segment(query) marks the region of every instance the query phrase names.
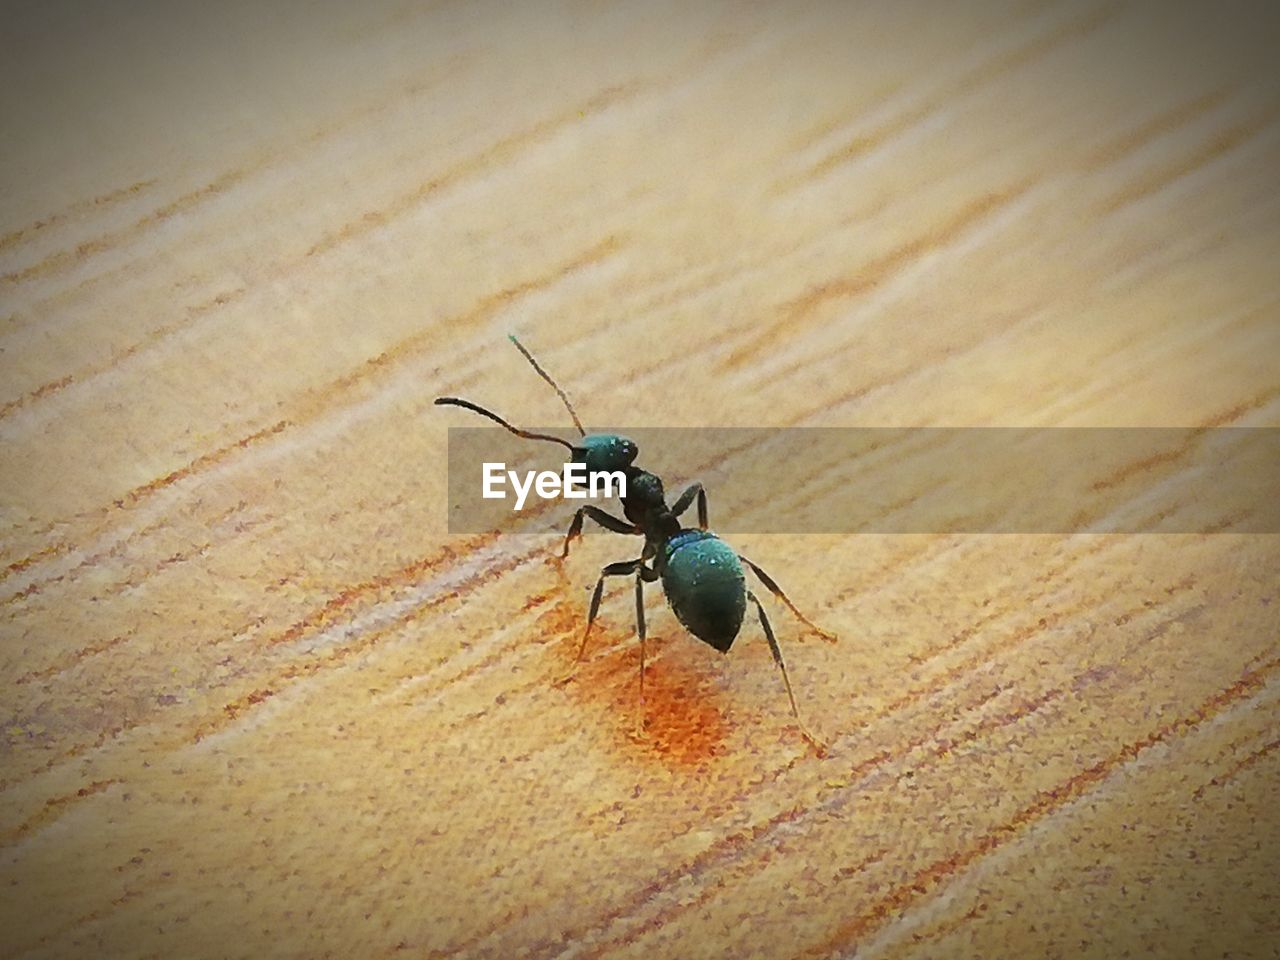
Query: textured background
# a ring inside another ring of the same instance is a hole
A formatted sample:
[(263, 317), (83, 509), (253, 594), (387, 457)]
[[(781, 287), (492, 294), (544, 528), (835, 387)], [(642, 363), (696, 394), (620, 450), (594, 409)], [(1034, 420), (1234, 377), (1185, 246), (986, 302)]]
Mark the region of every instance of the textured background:
[[(1280, 98), (1277, 15), (1266, 6), (1060, 3), (850, 5), (801, 3), (343, 4), (18, 4), (5, 9), (0, 166), (0, 638), (0, 956), (869, 957), (1277, 956), (1280, 542), (1231, 532), (1182, 536), (748, 536), (735, 540), (842, 641), (820, 643), (771, 603), (803, 713), (833, 747), (824, 761), (805, 749), (754, 624), (727, 658), (689, 639), (653, 594), (647, 704), (639, 707), (629, 585), (610, 591), (590, 658), (564, 687), (598, 565), (631, 555), (632, 542), (593, 536), (561, 567), (554, 538), (445, 534), (445, 427), (473, 420), (429, 405), (437, 393), (462, 394), (534, 423), (563, 422), (555, 398), (503, 339), (520, 332), (593, 423), (645, 426), (1280, 425)], [(714, 475), (710, 460), (669, 482)]]

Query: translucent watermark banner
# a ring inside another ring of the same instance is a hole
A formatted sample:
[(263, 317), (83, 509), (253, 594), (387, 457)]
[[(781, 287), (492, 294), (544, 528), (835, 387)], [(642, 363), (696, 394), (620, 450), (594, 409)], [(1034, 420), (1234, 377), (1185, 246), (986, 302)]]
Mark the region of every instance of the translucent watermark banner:
[[(689, 483), (702, 482), (709, 500), (709, 528), (719, 533), (849, 534), (994, 533), (1280, 533), (1280, 428), (1223, 427), (1219, 428), (646, 428), (601, 430), (630, 438), (640, 449), (633, 465), (661, 477), (670, 507)], [(563, 480), (553, 495), (543, 496), (536, 485), (539, 473), (561, 476), (568, 450), (548, 441), (527, 440), (488, 426), (448, 429), (448, 528), (451, 533), (544, 533), (566, 530), (577, 508), (591, 503), (622, 519), (618, 495), (566, 499)], [(571, 430), (530, 428), (580, 444)], [(686, 527), (698, 524), (695, 505), (680, 517)], [(516, 484), (528, 484), (519, 510)], [(556, 487), (546, 476), (542, 492)], [(600, 529), (588, 520), (584, 533)]]

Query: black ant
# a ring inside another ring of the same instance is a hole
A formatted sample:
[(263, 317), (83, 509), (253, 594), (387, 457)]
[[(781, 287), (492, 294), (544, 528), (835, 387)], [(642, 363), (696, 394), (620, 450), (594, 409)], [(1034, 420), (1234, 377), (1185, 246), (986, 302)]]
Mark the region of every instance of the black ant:
[[(744, 563), (773, 595), (783, 602), (799, 620), (830, 642), (837, 638), (805, 617), (768, 574), (708, 530), (707, 496), (700, 482), (692, 483), (668, 508), (661, 478), (634, 465), (639, 449), (633, 441), (619, 435), (587, 434), (566, 394), (513, 335), (510, 339), (540, 376), (554, 388), (570, 414), (582, 440), (575, 444), (554, 436), (519, 429), (496, 414), (469, 401), (451, 397), (437, 397), (434, 404), (459, 406), (492, 420), (519, 437), (558, 443), (570, 451), (570, 463), (584, 464), (587, 474), (620, 471), (625, 475), (624, 521), (591, 504), (578, 508), (567, 532), (561, 558), (567, 558), (571, 543), (581, 536), (584, 517), (613, 532), (646, 538), (640, 557), (604, 566), (592, 596), (588, 619), (574, 668), (582, 660), (607, 577), (634, 575), (637, 623), (640, 646), (640, 692), (643, 701), (645, 627), (643, 584), (661, 580), (666, 598), (681, 623), (696, 637), (721, 652), (727, 652), (739, 633), (749, 599), (755, 606), (766, 638), (783, 679), (792, 713), (803, 736), (822, 755), (827, 747), (807, 730), (800, 717), (783, 658), (767, 615), (755, 594), (746, 585)], [(683, 527), (678, 518), (697, 500), (698, 528)]]

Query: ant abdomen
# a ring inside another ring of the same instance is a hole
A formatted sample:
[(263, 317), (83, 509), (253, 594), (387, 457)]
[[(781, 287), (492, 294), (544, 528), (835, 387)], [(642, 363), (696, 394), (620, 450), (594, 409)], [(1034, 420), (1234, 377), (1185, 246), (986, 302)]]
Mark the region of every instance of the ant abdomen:
[(746, 611), (745, 574), (736, 554), (728, 545), (707, 530), (682, 530), (667, 542), (661, 576), (665, 594), (678, 619), (696, 637), (721, 652), (727, 652), (739, 633)]

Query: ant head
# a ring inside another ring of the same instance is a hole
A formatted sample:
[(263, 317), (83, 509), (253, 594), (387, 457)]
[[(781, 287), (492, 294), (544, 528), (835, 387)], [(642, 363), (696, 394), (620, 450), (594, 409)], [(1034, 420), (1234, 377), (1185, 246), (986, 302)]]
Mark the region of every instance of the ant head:
[(593, 434), (586, 436), (574, 447), (572, 461), (585, 464), (588, 474), (603, 471), (607, 472), (624, 471), (631, 465), (638, 455), (638, 447), (633, 441), (617, 435)]

